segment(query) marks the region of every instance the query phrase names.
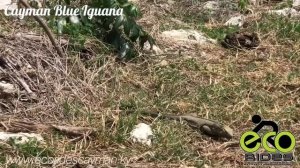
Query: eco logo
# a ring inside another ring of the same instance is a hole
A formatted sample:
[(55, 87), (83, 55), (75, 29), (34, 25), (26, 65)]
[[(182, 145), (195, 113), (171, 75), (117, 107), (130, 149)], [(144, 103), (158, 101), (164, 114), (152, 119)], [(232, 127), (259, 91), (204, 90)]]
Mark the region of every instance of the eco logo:
[[(262, 120), (259, 115), (255, 115), (251, 118), (253, 123), (257, 124), (255, 128), (251, 131), (246, 131), (248, 132), (243, 133), (240, 139), (240, 147), (246, 152), (245, 157), (245, 164), (291, 164), (291, 161), (293, 161), (293, 156), (292, 152), (295, 146), (296, 142), (294, 135), (290, 132), (286, 131), (279, 132), (278, 126), (274, 121)], [(270, 126), (273, 130), (268, 132), (263, 135), (260, 135), (259, 132), (264, 126)], [(256, 153), (261, 146), (267, 152), (260, 153)]]

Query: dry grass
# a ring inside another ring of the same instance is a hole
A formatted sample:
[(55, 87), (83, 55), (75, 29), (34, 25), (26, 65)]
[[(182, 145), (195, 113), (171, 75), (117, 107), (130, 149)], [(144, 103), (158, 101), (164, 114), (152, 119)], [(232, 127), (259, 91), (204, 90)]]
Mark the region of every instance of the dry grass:
[[(0, 144), (0, 154), (15, 156), (35, 156), (44, 154), (50, 156), (93, 156), (125, 158), (131, 162), (123, 165), (134, 167), (173, 167), (196, 166), (200, 167), (204, 164), (214, 167), (241, 167), (243, 163), (243, 152), (237, 143), (242, 132), (254, 128), (249, 118), (254, 114), (260, 114), (265, 118), (277, 121), (281, 130), (290, 130), (299, 141), (300, 130), (299, 123), (300, 99), (299, 95), (300, 79), (299, 61), (300, 57), (300, 35), (299, 28), (290, 26), (297, 25), (296, 21), (281, 18), (257, 15), (249, 17), (253, 24), (241, 30), (246, 31), (254, 31), (258, 32), (262, 40), (259, 48), (249, 51), (227, 50), (218, 46), (198, 46), (183, 51), (181, 55), (176, 53), (157, 56), (142, 55), (131, 62), (122, 64), (115, 62), (114, 55), (99, 41), (92, 36), (85, 45), (89, 52), (85, 54), (69, 48), (67, 58), (60, 58), (39, 28), (34, 28), (35, 34), (40, 34), (40, 40), (35, 41), (20, 37), (14, 38), (15, 33), (27, 33), (29, 29), (10, 19), (1, 16), (0, 35), (6, 34), (5, 38), (0, 36), (0, 56), (11, 59), (17, 72), (8, 68), (0, 72), (0, 79), (16, 84), (20, 92), (12, 97), (0, 98), (0, 115), (29, 120), (34, 122), (53, 123), (62, 125), (87, 126), (99, 129), (97, 136), (90, 139), (73, 140), (58, 133), (42, 133), (47, 140), (47, 145), (41, 148), (31, 144), (28, 148), (22, 147), (16, 147), (12, 144)], [(150, 109), (164, 113), (194, 113), (201, 117), (217, 120), (232, 127), (235, 131), (234, 138), (229, 142), (216, 141), (195, 132), (185, 125), (172, 121), (155, 120), (141, 117), (138, 112)], [(171, 21), (174, 13), (180, 11), (182, 15), (176, 14), (175, 19), (188, 21), (184, 25), (197, 29), (203, 29), (195, 18), (190, 20), (190, 13), (186, 14), (181, 3), (176, 3), (172, 6), (165, 6), (159, 7), (152, 4), (140, 4), (145, 17), (139, 21), (155, 37), (162, 30), (186, 27)], [(130, 130), (140, 121), (151, 124), (155, 134), (153, 146), (149, 147), (131, 143), (128, 139)], [(208, 21), (206, 34), (219, 34), (216, 38), (221, 37), (224, 27), (220, 26), (223, 21)], [(37, 96), (32, 98), (24, 89), (17, 80), (17, 73)], [(293, 167), (298, 167), (299, 148), (298, 144), (295, 151), (296, 161)], [(136, 112), (128, 116), (123, 114), (124, 110), (132, 110)], [(2, 162), (4, 158), (0, 156), (0, 166)]]

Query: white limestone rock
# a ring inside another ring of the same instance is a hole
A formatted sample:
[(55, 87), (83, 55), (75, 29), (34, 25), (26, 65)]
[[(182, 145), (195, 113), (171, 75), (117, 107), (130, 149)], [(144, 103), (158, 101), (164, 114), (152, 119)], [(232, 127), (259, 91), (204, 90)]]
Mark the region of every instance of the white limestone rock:
[(32, 139), (34, 139), (41, 143), (45, 143), (45, 142), (43, 138), (40, 134), (30, 133), (12, 133), (4, 132), (0, 132), (0, 141), (4, 141), (6, 142), (10, 140), (10, 139), (14, 139), (14, 142), (18, 144), (23, 144), (28, 142)]
[(244, 23), (245, 19), (243, 15), (238, 15), (240, 16), (235, 16), (229, 19), (225, 24), (227, 26), (231, 26), (229, 25), (233, 26), (237, 26), (241, 27)]
[(162, 32), (161, 37), (165, 40), (169, 42), (173, 42), (179, 44), (188, 44), (186, 45), (193, 44), (201, 44), (212, 43), (216, 43), (216, 41), (207, 37), (202, 33), (195, 30), (187, 29), (189, 30), (178, 29), (180, 30), (174, 30), (166, 31)]
[(130, 137), (133, 141), (134, 142), (138, 142), (144, 144), (148, 144), (146, 145), (151, 146), (151, 141), (153, 137), (153, 133), (151, 127), (148, 125), (144, 123), (139, 123), (139, 124), (135, 126), (135, 128), (131, 131), (130, 136)]
[(7, 83), (3, 81), (0, 81), (0, 93), (3, 92), (1, 93), (9, 94), (13, 94), (17, 92), (17, 90), (13, 84)]

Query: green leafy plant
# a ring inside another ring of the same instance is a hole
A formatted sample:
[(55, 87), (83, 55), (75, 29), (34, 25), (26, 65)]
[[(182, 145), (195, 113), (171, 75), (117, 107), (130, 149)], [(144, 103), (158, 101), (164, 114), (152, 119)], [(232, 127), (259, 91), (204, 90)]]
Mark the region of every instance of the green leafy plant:
[(29, 141), (23, 144), (19, 143), (16, 142), (16, 139), (10, 139), (9, 144), (14, 147), (17, 152), (18, 150), (18, 154), (23, 156), (27, 158), (28, 157), (43, 157), (52, 156), (53, 154), (53, 153), (52, 149), (41, 146), (41, 144), (34, 138), (33, 138)]
[(102, 28), (106, 32), (104, 39), (107, 42), (111, 44), (118, 49), (120, 57), (125, 58), (123, 57), (131, 58), (136, 55), (133, 43), (139, 42), (140, 47), (143, 47), (144, 43), (148, 41), (152, 46), (154, 43), (154, 39), (139, 26), (135, 21), (141, 14), (137, 7), (133, 4), (125, 0), (94, 0), (92, 6), (99, 8), (123, 8), (123, 15), (119, 16), (111, 17), (113, 16), (100, 17), (96, 19), (98, 27)]
[(243, 12), (245, 12), (246, 11), (249, 4), (249, 1), (247, 0), (239, 0), (238, 5), (239, 9)]
[(224, 39), (227, 34), (233, 33), (238, 31), (239, 29), (239, 27), (235, 26), (225, 26), (214, 28), (208, 28), (204, 26), (201, 26), (198, 28), (211, 38), (219, 40), (219, 41)]
[[(119, 52), (119, 58), (129, 60), (137, 55), (138, 48), (136, 44), (138, 43), (140, 48), (143, 48), (144, 44), (148, 41), (151, 46), (155, 43), (153, 38), (139, 25), (138, 25), (135, 20), (142, 15), (141, 14), (138, 8), (127, 0), (92, 0), (88, 5), (89, 7), (103, 9), (108, 8), (123, 9), (123, 15), (117, 16), (94, 16), (91, 20), (86, 16), (81, 15), (77, 17), (81, 18), (79, 24), (73, 24), (70, 22), (68, 22), (68, 18), (64, 17), (54, 17), (50, 23), (54, 27), (59, 28), (58, 24), (60, 20), (66, 20), (63, 25), (63, 29), (61, 33), (70, 35), (73, 41), (83, 45), (86, 38), (90, 36), (95, 36), (109, 44)], [(68, 6), (72, 6), (72, 0), (64, 0), (64, 3)], [(74, 3), (77, 0), (73, 0)]]

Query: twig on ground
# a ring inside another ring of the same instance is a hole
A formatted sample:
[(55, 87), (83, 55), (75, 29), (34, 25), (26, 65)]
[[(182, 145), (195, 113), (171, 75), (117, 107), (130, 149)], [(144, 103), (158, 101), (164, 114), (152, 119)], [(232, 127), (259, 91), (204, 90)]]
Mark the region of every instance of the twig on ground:
[(15, 66), (14, 68), (13, 63), (11, 60), (7, 59), (6, 62), (11, 68), (11, 69), (15, 75), (15, 76), (17, 80), (23, 87), (28, 93), (29, 94), (33, 94), (33, 92), (30, 88), (28, 84), (19, 76), (21, 76), (19, 72), (15, 70)]
[(43, 124), (35, 123), (27, 121), (17, 120), (11, 120), (9, 121), (4, 121), (0, 122), (0, 126), (4, 127), (6, 131), (11, 132), (15, 132), (13, 133), (20, 132), (38, 132), (51, 131), (55, 130), (60, 132), (68, 136), (75, 137), (89, 137), (87, 136), (92, 135), (96, 132), (96, 128), (86, 127), (64, 126), (55, 125), (49, 124)]
[(28, 93), (28, 94), (32, 94), (33, 92), (28, 85), (24, 80), (18, 77), (17, 78), (17, 79), (19, 82), (24, 88)]
[[(41, 17), (37, 16), (33, 16), (34, 18), (40, 25), (44, 30), (48, 36), (52, 44), (55, 48), (60, 57), (65, 57), (65, 55), (62, 49), (56, 42), (53, 34), (49, 28), (45, 23)], [(28, 3), (23, 0), (19, 0), (19, 2), (27, 8), (31, 8), (31, 7)]]

